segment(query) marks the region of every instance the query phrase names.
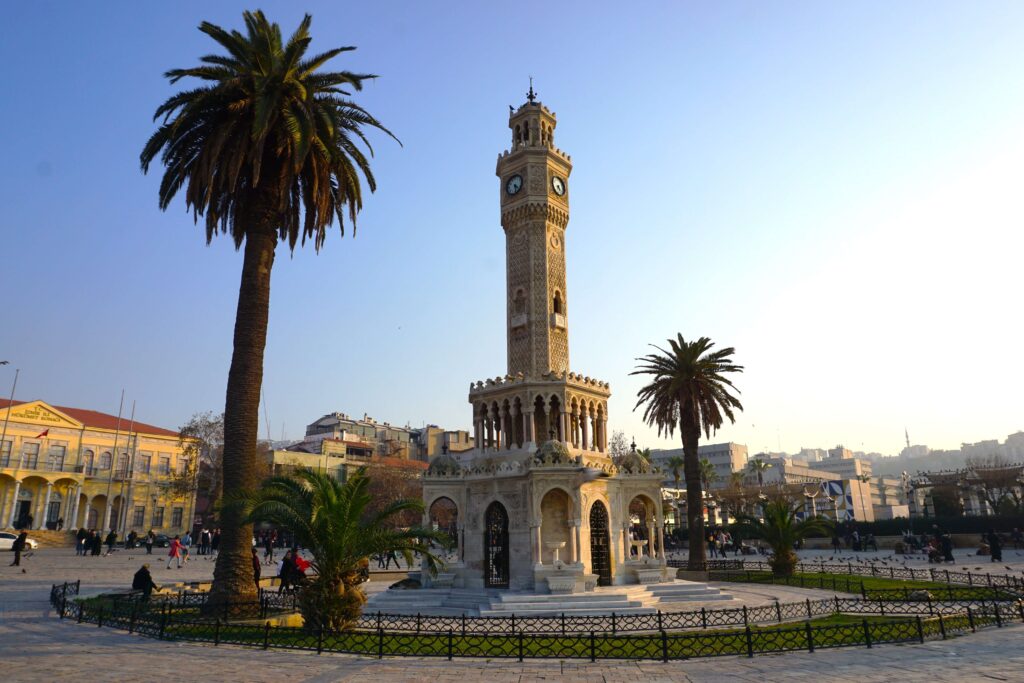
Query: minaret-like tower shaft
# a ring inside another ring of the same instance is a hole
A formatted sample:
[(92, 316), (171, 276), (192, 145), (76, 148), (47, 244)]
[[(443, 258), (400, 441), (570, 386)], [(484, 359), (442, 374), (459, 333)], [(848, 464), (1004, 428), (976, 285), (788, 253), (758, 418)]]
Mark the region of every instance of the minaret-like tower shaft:
[(507, 291), (507, 374), (536, 378), (548, 372), (563, 373), (569, 370), (565, 241), (565, 232), (569, 217), (568, 180), (572, 167), (570, 157), (554, 147), (555, 114), (533, 99), (532, 88), (529, 101), (510, 113), (509, 127), (512, 132), (512, 148), (499, 156), (496, 172), (500, 179), (501, 221), (506, 237)]

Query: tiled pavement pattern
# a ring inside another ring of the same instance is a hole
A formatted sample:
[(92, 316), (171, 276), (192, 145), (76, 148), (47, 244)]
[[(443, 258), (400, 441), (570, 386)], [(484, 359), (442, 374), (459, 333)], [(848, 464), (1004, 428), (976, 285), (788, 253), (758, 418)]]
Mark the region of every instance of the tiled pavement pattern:
[[(49, 584), (69, 578), (81, 578), (86, 589), (122, 588), (142, 559), (137, 553), (106, 558), (78, 558), (65, 550), (46, 550), (27, 558), (24, 574), (4, 563), (0, 570), (0, 654), (4, 682), (74, 680), (105, 681), (155, 681), (170, 676), (176, 679), (214, 678), (220, 681), (297, 682), (306, 681), (427, 681), (441, 683), (485, 680), (489, 683), (541, 681), (623, 681), (653, 683), (664, 681), (726, 681), (733, 683), (760, 681), (856, 682), (887, 681), (892, 683), (1002, 681), (1024, 682), (1024, 625), (990, 629), (968, 636), (925, 644), (843, 649), (804, 653), (694, 660), (664, 664), (653, 662), (588, 662), (479, 660), (365, 659), (350, 656), (206, 646), (155, 641), (117, 631), (59, 621), (49, 611), (47, 600)], [(159, 584), (167, 576), (195, 579), (208, 577), (213, 564), (199, 560), (181, 571), (158, 568), (153, 556), (154, 576)]]

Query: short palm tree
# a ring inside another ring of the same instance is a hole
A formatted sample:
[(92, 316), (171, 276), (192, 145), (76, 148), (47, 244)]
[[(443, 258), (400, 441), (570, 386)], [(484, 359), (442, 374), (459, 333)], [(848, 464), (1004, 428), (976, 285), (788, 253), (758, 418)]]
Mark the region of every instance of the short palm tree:
[(241, 498), (247, 522), (269, 522), (286, 528), (294, 534), (295, 543), (312, 553), (311, 565), (316, 577), (300, 591), (299, 606), (307, 629), (333, 632), (351, 629), (358, 620), (365, 597), (359, 585), (362, 580), (361, 571), (370, 556), (394, 551), (401, 554), (410, 565), (416, 552), (424, 559), (428, 572), (435, 573), (444, 563), (432, 550), (434, 545), (446, 547), (450, 539), (444, 531), (418, 527), (398, 528), (388, 522), (407, 511), (423, 513), (423, 502), (416, 500), (399, 500), (374, 513), (368, 512), (370, 480), (362, 469), (342, 483), (326, 473), (307, 469), (299, 469), (291, 476), (276, 476), (269, 479), (256, 491)]
[(759, 487), (763, 487), (764, 474), (772, 465), (758, 457), (755, 457), (755, 459), (748, 462), (747, 465), (747, 469), (756, 476)]
[(699, 465), (700, 469), (700, 476), (702, 485), (705, 490), (710, 489), (712, 485), (718, 480), (719, 476), (713, 464), (706, 458), (702, 458)]
[(774, 574), (788, 577), (794, 573), (798, 560), (795, 549), (798, 542), (813, 534), (829, 534), (829, 525), (818, 517), (799, 518), (798, 513), (806, 503), (796, 503), (781, 497), (766, 501), (762, 506), (762, 519), (748, 515), (740, 515), (734, 529), (744, 538), (764, 540), (773, 551), (769, 562)]
[[(684, 466), (684, 461), (682, 457), (678, 456), (673, 456), (665, 461), (665, 466), (672, 475), (677, 499), (678, 500), (679, 483), (682, 478), (682, 474)], [(675, 523), (677, 530), (680, 526), (681, 521), (679, 517), (679, 510), (677, 504), (675, 512)]]
[(676, 339), (668, 339), (669, 350), (654, 346), (660, 352), (637, 359), (641, 364), (631, 373), (652, 375), (651, 381), (638, 392), (637, 408), (645, 404), (644, 419), (648, 424), (657, 426), (659, 435), (673, 436), (675, 428), (679, 429), (683, 445), (684, 471), (687, 493), (687, 515), (689, 542), (689, 559), (692, 567), (703, 566), (706, 561), (706, 549), (704, 540), (703, 495), (698, 452), (698, 443), (702, 430), (708, 438), (723, 425), (724, 418), (734, 422), (734, 409), (742, 410), (742, 405), (731, 392), (736, 390), (726, 373), (742, 372), (742, 366), (734, 365), (731, 358), (735, 351), (731, 347), (712, 352), (714, 345), (706, 336), (688, 343), (680, 333)]
[[(258, 485), (257, 430), (269, 307), (271, 272), (279, 240), (293, 250), (297, 242), (311, 240), (318, 251), (335, 217), (343, 233), (345, 215), (354, 224), (362, 203), (361, 175), (372, 192), (376, 184), (360, 142), (368, 145), (365, 129), (377, 129), (391, 134), (370, 114), (349, 98), (349, 90), (359, 90), (371, 75), (322, 71), (323, 64), (353, 47), (336, 48), (314, 56), (307, 55), (311, 17), (307, 14), (289, 40), (283, 40), (280, 28), (258, 11), (244, 13), (245, 34), (204, 22), (198, 27), (226, 52), (200, 57), (201, 65), (165, 72), (172, 84), (189, 77), (204, 83), (171, 96), (156, 111), (154, 119), (163, 119), (140, 155), (144, 173), (158, 156), (165, 168), (159, 190), (159, 206), (165, 210), (181, 189), (196, 221), (203, 216), (207, 243), (220, 233), (229, 233), (237, 250), (245, 246), (224, 412), (223, 493), (228, 497)], [(250, 554), (252, 529), (227, 507), (221, 519), (222, 539), (211, 591), (211, 604), (255, 598)]]

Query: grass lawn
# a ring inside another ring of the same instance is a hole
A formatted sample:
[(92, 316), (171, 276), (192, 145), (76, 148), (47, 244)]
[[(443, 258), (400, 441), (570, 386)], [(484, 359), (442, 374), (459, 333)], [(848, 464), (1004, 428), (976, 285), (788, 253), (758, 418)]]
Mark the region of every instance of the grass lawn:
[[(861, 594), (862, 589), (867, 592), (869, 598), (883, 597), (898, 597), (917, 590), (928, 590), (936, 600), (952, 599), (967, 600), (1013, 599), (1005, 590), (996, 588), (961, 586), (923, 580), (892, 579), (887, 577), (855, 576), (843, 574), (816, 572), (799, 572), (789, 577), (779, 577), (767, 572), (712, 572), (711, 576), (712, 580), (724, 580), (733, 582), (783, 584), (788, 586), (823, 589), (856, 594)], [(883, 593), (889, 591), (895, 592), (890, 596)]]

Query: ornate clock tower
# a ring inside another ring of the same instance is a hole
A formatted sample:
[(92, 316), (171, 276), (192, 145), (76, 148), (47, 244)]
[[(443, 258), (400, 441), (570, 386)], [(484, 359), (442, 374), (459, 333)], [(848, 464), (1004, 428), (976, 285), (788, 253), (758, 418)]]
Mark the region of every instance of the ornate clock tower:
[(549, 372), (562, 373), (569, 370), (565, 252), (564, 235), (569, 216), (569, 177), (572, 167), (570, 157), (554, 146), (554, 133), (557, 123), (554, 113), (537, 101), (531, 85), (527, 103), (511, 113), (508, 124), (512, 134), (511, 148), (499, 156), (496, 172), (500, 180), (501, 221), (506, 237), (507, 287), (507, 371), (510, 376), (520, 373), (530, 378)]
[[(510, 588), (555, 593), (577, 593), (593, 590), (595, 586), (663, 580), (668, 574), (659, 535), (664, 522), (660, 489), (662, 476), (636, 453), (614, 464), (607, 454), (608, 383), (569, 369), (565, 234), (568, 225), (571, 158), (554, 146), (555, 114), (537, 101), (531, 85), (526, 102), (510, 112), (511, 148), (499, 154), (496, 169), (507, 258), (506, 281), (507, 367), (505, 374), (470, 383), (468, 399), (473, 409), (474, 449), (435, 457), (424, 474), (425, 524), (432, 523), (430, 509), (443, 498), (456, 508), (459, 556), (449, 573), (426, 581), (469, 588)], [(643, 508), (641, 525), (647, 550), (639, 551), (630, 509)]]

